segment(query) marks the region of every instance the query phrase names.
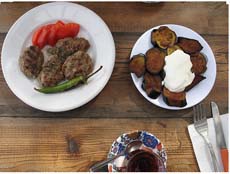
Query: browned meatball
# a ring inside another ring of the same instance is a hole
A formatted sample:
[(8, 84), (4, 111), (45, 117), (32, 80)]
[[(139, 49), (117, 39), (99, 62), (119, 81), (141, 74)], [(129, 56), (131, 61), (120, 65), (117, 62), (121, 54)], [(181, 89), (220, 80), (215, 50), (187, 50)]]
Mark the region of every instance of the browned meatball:
[(64, 76), (62, 70), (61, 72), (62, 63), (60, 59), (55, 55), (48, 57), (47, 63), (46, 61), (43, 66), (43, 67), (38, 79), (42, 86), (45, 87), (55, 86), (56, 85), (64, 79)]
[(91, 59), (89, 55), (86, 53), (82, 51), (79, 51), (68, 57), (62, 66), (62, 70), (64, 74), (66, 79), (72, 79), (77, 76), (81, 75), (85, 76), (92, 72), (93, 68), (93, 64)]
[(42, 65), (44, 61), (44, 57), (43, 54), (40, 49), (36, 46), (31, 46), (27, 48), (26, 48), (22, 55), (20, 56), (19, 61), (19, 65), (21, 70), (27, 77), (32, 78), (36, 78), (40, 72), (42, 68)]
[(58, 55), (58, 56), (63, 62), (65, 61), (67, 57), (71, 55), (77, 51), (81, 50), (82, 51), (87, 51), (90, 46), (89, 41), (83, 38), (65, 38), (60, 40), (56, 43), (55, 47), (48, 49), (48, 52), (53, 55)]

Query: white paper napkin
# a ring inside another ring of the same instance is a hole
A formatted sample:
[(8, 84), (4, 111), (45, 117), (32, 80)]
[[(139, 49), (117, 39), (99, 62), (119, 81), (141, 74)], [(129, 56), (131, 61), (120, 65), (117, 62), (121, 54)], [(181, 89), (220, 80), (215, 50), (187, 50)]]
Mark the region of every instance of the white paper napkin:
[[(191, 125), (189, 125), (188, 128), (189, 133), (193, 146), (193, 147), (198, 164), (199, 168), (201, 172), (210, 172), (214, 171), (213, 167), (209, 150), (207, 146), (202, 138), (197, 132), (195, 129), (193, 124)], [(217, 146), (216, 141), (216, 136), (215, 129), (213, 121), (213, 118), (209, 118), (211, 119), (208, 119), (208, 127), (209, 139), (212, 144), (215, 153), (217, 158), (217, 160), (221, 169), (222, 172), (223, 170), (223, 166), (219, 149)], [(228, 149), (229, 149), (228, 139), (229, 137), (229, 127), (228, 114), (223, 114), (225, 115), (221, 115), (221, 119), (222, 125), (224, 131), (224, 135)]]

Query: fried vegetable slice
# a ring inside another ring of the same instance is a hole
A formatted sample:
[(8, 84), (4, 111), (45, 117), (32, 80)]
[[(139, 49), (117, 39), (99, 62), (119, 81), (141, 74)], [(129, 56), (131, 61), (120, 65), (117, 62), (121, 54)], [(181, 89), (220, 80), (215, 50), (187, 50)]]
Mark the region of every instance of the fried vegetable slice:
[(151, 98), (155, 99), (161, 94), (162, 88), (162, 80), (160, 76), (158, 75), (153, 75), (147, 72), (148, 73), (145, 73), (143, 81), (142, 87), (145, 91), (147, 95)]
[(191, 57), (190, 58), (193, 66), (192, 67), (192, 72), (194, 72), (196, 74), (201, 74), (205, 72), (207, 68), (206, 66), (207, 62), (205, 57), (202, 53), (199, 53), (191, 55)]
[(196, 39), (191, 39), (183, 37), (178, 37), (178, 41), (177, 45), (181, 48), (182, 48), (183, 51), (189, 54), (191, 54), (201, 51), (203, 47), (202, 46), (199, 42), (200, 41), (194, 40)]
[(186, 99), (186, 95), (184, 91), (182, 92), (177, 93), (169, 91), (168, 89), (164, 87), (163, 90), (163, 94), (162, 92), (163, 99), (166, 104), (170, 106), (183, 107), (187, 105)]
[(160, 76), (163, 81), (166, 75), (165, 71), (164, 70), (163, 68), (159, 73), (159, 77)]
[(185, 89), (186, 92), (193, 88), (195, 86), (203, 80), (207, 78), (201, 75), (195, 75), (195, 77), (190, 85), (188, 85)]
[(162, 26), (157, 29), (154, 29), (151, 33), (151, 41), (154, 46), (156, 46), (156, 45), (160, 48), (165, 49), (169, 47), (174, 45), (176, 43), (177, 37), (175, 32), (170, 29), (166, 26)]
[(175, 51), (179, 49), (179, 50), (183, 50), (177, 45), (173, 45), (173, 46), (167, 48), (167, 55), (169, 55), (173, 53)]
[(142, 77), (140, 76), (144, 75), (145, 71), (145, 55), (143, 54), (137, 54), (139, 55), (134, 55), (131, 59), (129, 64), (129, 68), (130, 72), (134, 73), (137, 77)]
[(146, 68), (150, 73), (155, 74), (159, 73), (163, 68), (165, 63), (164, 59), (165, 57), (165, 53), (158, 48), (153, 48), (149, 49), (146, 53)]

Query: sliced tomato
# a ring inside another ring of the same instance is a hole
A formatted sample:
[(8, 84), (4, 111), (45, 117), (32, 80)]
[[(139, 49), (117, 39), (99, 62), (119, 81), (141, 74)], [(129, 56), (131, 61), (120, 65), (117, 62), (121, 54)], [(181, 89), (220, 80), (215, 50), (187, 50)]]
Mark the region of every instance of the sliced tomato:
[(48, 30), (55, 24), (50, 24), (45, 26), (38, 28), (40, 29), (37, 29), (33, 35), (32, 40), (33, 45), (37, 45), (37, 42), (39, 38), (41, 33), (42, 33), (42, 32), (45, 27), (47, 31)]
[(80, 25), (75, 23), (67, 23), (66, 26), (66, 28), (68, 28), (69, 33), (71, 37), (75, 37), (79, 32), (80, 28)]
[(58, 31), (59, 26), (55, 24), (50, 30), (48, 38), (47, 37), (48, 43), (49, 45), (54, 46), (56, 43), (58, 39), (57, 39), (56, 35), (57, 29)]
[(57, 31), (56, 33), (56, 37), (59, 39), (57, 40), (62, 39), (66, 37), (68, 37), (69, 33), (69, 32), (66, 27), (66, 25), (62, 26), (60, 26)]
[(66, 37), (75, 37), (78, 33), (80, 29), (80, 25), (79, 24), (71, 23), (67, 23), (69, 24), (65, 24), (65, 25), (60, 27), (59, 29), (58, 27), (58, 30), (56, 34), (58, 39), (62, 39)]
[(49, 24), (43, 27), (46, 28), (48, 30), (52, 28), (55, 24)]
[(46, 26), (44, 28), (43, 26), (41, 33), (40, 33), (38, 38), (37, 41), (36, 45), (40, 48), (42, 48), (47, 44), (48, 40), (47, 40), (50, 30), (50, 28)]
[(61, 21), (60, 20), (58, 21), (54, 24), (53, 25), (50, 29), (49, 35), (48, 36), (47, 41), (49, 45), (54, 46), (56, 43), (58, 39), (56, 35), (57, 31), (60, 27), (66, 25)]
[(54, 46), (56, 44), (57, 40), (56, 33), (57, 29), (54, 27), (53, 26), (50, 30), (49, 34), (47, 38), (47, 41), (49, 45)]
[(62, 39), (68, 37), (74, 37), (78, 34), (80, 29), (80, 25), (75, 23), (69, 23), (65, 24), (63, 21), (59, 20), (54, 24), (49, 24), (42, 27), (35, 31), (34, 35), (33, 33), (32, 41), (33, 45), (37, 45), (40, 48), (42, 48), (47, 44), (54, 46), (59, 39)]
[(65, 23), (63, 21), (59, 20), (56, 22), (56, 24), (65, 25)]
[(37, 41), (40, 34), (43, 28), (44, 27), (39, 27), (41, 28), (37, 29), (33, 35), (32, 39), (32, 43), (33, 45), (37, 45)]

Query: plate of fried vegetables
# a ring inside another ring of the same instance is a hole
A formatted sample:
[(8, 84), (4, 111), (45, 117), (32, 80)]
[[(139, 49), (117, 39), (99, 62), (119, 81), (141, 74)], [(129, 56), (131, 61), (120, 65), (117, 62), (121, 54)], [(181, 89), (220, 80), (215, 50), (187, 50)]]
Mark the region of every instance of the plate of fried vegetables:
[(150, 29), (143, 34), (141, 36), (134, 45), (130, 55), (130, 59), (129, 68), (133, 82), (140, 93), (150, 102), (162, 108), (173, 110), (179, 110), (189, 108), (202, 101), (210, 92), (215, 82), (216, 74), (216, 63), (214, 55), (210, 47), (203, 37), (191, 29), (180, 25), (170, 24), (165, 24)]
[(100, 17), (92, 11), (80, 5), (66, 2), (56, 2), (41, 5), (29, 11), (19, 18), (10, 29), (4, 41), (2, 51), (2, 68), (5, 80), (13, 93), (25, 103), (33, 107), (45, 111), (56, 112), (67, 111), (82, 106), (91, 100), (99, 94), (106, 84), (111, 76), (115, 60), (115, 49), (113, 37), (108, 27)]

